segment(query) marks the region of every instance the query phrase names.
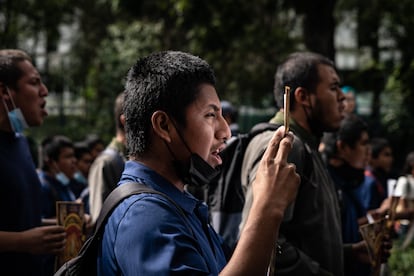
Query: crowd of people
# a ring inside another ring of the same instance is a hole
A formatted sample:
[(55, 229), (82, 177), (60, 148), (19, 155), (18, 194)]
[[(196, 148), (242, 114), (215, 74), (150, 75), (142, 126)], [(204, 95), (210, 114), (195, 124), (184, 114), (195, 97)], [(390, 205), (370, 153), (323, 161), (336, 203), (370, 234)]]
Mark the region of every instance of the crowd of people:
[[(82, 202), (86, 213), (86, 234), (91, 232), (106, 197), (119, 185), (130, 182), (138, 182), (167, 195), (176, 202), (181, 210), (160, 195), (146, 193), (130, 196), (118, 205), (107, 221), (96, 262), (98, 275), (168, 275), (172, 274), (233, 275), (369, 275), (373, 272), (372, 257), (359, 230), (360, 226), (386, 217), (390, 213), (392, 195), (400, 197), (396, 218), (400, 222), (397, 232), (411, 227), (414, 214), (414, 153), (408, 154), (404, 172), (391, 186), (392, 149), (387, 140), (381, 137), (370, 137), (369, 126), (355, 113), (355, 91), (340, 88), (341, 80), (333, 62), (324, 56), (308, 52), (296, 52), (277, 67), (274, 85), (274, 96), (278, 111), (269, 122), (284, 125), (283, 95), (286, 86), (290, 86), (290, 131), (285, 133), (284, 126), (275, 131), (266, 131), (253, 138), (246, 151), (241, 176), (246, 197), (237, 244), (231, 251), (210, 225), (208, 207), (185, 187), (207, 185), (215, 177), (222, 162), (220, 154), (230, 136), (238, 136), (237, 111), (231, 103), (220, 100), (215, 88), (216, 80), (213, 69), (206, 61), (190, 54), (176, 51), (157, 52), (137, 60), (128, 73), (124, 90), (114, 100), (114, 122), (116, 131), (108, 146), (97, 136), (91, 135), (80, 141), (72, 141), (70, 137), (57, 134), (44, 138), (40, 143), (39, 162), (35, 162), (24, 132), (27, 127), (39, 127), (47, 116), (46, 101), (48, 91), (30, 57), (20, 49), (0, 50), (0, 180), (0, 263), (6, 275), (54, 275), (54, 257), (65, 247), (66, 235), (64, 229), (56, 224), (56, 201)], [(391, 252), (392, 237), (386, 236), (381, 245), (381, 262), (385, 264)]]

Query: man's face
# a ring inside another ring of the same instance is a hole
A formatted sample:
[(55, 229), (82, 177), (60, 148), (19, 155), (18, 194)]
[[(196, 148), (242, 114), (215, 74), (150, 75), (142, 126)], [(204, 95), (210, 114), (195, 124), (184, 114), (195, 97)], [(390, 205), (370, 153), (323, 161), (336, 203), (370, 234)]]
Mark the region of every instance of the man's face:
[(360, 169), (364, 169), (367, 165), (369, 160), (370, 155), (369, 136), (367, 132), (363, 131), (360, 136), (359, 140), (356, 143), (354, 147), (348, 145), (344, 145), (338, 149), (338, 154), (349, 163), (352, 167)]
[(92, 149), (91, 150), (91, 156), (94, 161), (100, 153), (105, 149), (105, 145), (101, 143), (96, 143)]
[(58, 169), (62, 172), (69, 178), (73, 178), (74, 174), (75, 173), (77, 169), (76, 164), (76, 159), (74, 153), (74, 149), (70, 147), (65, 147), (60, 150), (60, 153), (57, 162)]
[(389, 147), (385, 147), (379, 154), (377, 158), (372, 158), (370, 162), (371, 165), (374, 169), (379, 168), (385, 171), (385, 172), (389, 172), (391, 170), (393, 162), (393, 156), (392, 149)]
[(354, 112), (356, 105), (355, 95), (354, 92), (350, 91), (349, 92), (345, 94), (345, 99), (344, 103), (345, 107), (344, 109), (345, 113), (349, 114)]
[(31, 62), (26, 60), (19, 63), (20, 68), (23, 73), (21, 78), (17, 81), (17, 92), (11, 88), (9, 88), (11, 94), (14, 100), (16, 107), (20, 108), (29, 126), (38, 126), (42, 124), (44, 119), (47, 115), (47, 111), (45, 110), (46, 102), (45, 98), (48, 94), (48, 90), (41, 80), (40, 76), (38, 72), (34, 67)]
[(319, 125), (320, 130), (329, 132), (338, 130), (341, 122), (344, 117), (344, 96), (340, 87), (340, 80), (335, 70), (330, 66), (322, 64), (318, 66), (319, 77), (320, 81), (316, 87), (315, 93), (311, 94), (311, 100), (313, 100), (312, 107), (312, 116), (314, 123)]
[(87, 177), (92, 163), (93, 161), (92, 155), (89, 153), (84, 153), (77, 161), (76, 163), (77, 167), (84, 177)]
[[(197, 99), (186, 109), (186, 126), (182, 133), (182, 138), (184, 139), (192, 153), (196, 153), (213, 167), (220, 165), (222, 161), (218, 153), (225, 147), (224, 140), (230, 138), (230, 130), (228, 125), (222, 115), (221, 110), (221, 105), (215, 89), (212, 85), (202, 84)], [(186, 159), (191, 154), (179, 137), (177, 137), (174, 148), (179, 149), (180, 155), (179, 159)]]

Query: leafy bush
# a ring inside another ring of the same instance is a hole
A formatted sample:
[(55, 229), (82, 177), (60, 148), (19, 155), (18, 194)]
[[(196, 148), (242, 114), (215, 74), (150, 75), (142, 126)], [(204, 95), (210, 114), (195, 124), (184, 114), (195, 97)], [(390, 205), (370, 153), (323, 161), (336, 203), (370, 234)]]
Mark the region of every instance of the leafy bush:
[(390, 271), (390, 275), (395, 276), (414, 276), (414, 242), (411, 242), (410, 246), (404, 249), (400, 248), (403, 239), (399, 239), (394, 241), (392, 252), (388, 262)]

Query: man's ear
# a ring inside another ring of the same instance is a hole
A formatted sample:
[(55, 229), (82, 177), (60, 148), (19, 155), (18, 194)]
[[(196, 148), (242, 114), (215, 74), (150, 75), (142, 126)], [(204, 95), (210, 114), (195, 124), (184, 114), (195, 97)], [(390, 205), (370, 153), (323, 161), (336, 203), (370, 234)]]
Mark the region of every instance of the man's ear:
[(346, 152), (350, 149), (349, 145), (348, 145), (342, 141), (341, 140), (337, 140), (336, 142), (337, 152), (341, 154), (348, 153)]
[(310, 92), (306, 89), (302, 87), (297, 87), (295, 91), (294, 92), (295, 102), (302, 106), (309, 107), (310, 105)]
[(123, 127), (125, 127), (125, 125), (126, 119), (124, 114), (121, 114), (119, 118), (119, 120)]
[(160, 138), (165, 140), (168, 142), (172, 141), (171, 140), (170, 134), (171, 126), (171, 121), (168, 115), (163, 111), (157, 111), (152, 114), (151, 120), (152, 126), (154, 133), (160, 137)]
[[(9, 88), (7, 88), (7, 86), (2, 82), (0, 82), (0, 97), (2, 97), (8, 103), (14, 99), (11, 99), (12, 95), (12, 93), (15, 93)], [(8, 89), (8, 91), (6, 90)]]

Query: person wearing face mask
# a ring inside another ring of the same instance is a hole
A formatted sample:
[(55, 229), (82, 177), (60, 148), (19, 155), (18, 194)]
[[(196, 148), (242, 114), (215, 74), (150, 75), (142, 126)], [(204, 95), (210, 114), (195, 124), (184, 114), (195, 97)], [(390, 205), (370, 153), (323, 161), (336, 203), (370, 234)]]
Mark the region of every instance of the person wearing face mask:
[[(368, 211), (361, 199), (358, 192), (364, 182), (365, 174), (365, 169), (368, 164), (370, 155), (368, 126), (362, 119), (355, 115), (349, 114), (342, 122), (339, 130), (324, 137), (325, 148), (324, 152), (327, 158), (327, 168), (335, 184), (336, 189), (340, 205), (342, 225), (342, 235), (344, 243), (356, 243), (362, 241), (362, 237), (359, 231), (361, 220), (366, 223), (365, 219)], [(362, 260), (357, 258), (345, 264), (345, 275), (371, 275), (371, 269), (370, 265)]]
[(76, 186), (72, 186), (72, 190), (76, 190), (75, 195), (78, 199), (83, 190), (87, 188), (88, 178), (89, 173), (90, 169), (93, 159), (91, 154), (86, 144), (83, 141), (74, 143), (74, 153), (76, 161), (76, 167), (77, 169), (73, 177), (73, 180), (80, 184)]
[[(74, 154), (74, 147), (72, 141), (65, 136), (59, 135), (55, 135), (44, 139), (41, 143), (41, 161), (40, 159), (41, 167), (38, 171), (38, 175), (41, 183), (42, 199), (42, 216), (44, 223), (52, 224), (56, 224), (56, 201), (75, 201), (76, 199), (75, 195), (71, 189), (70, 184), (73, 177), (77, 169), (76, 166), (76, 160)], [(48, 275), (52, 275), (55, 268), (55, 258), (52, 254), (48, 256), (45, 256), (44, 266)]]
[[(270, 241), (275, 241), (284, 210), (296, 193), (299, 179), (294, 167), (285, 161), (291, 146), (293, 136), (289, 133), (285, 136), (282, 128), (271, 140), (269, 149), (265, 153), (254, 185), (255, 199), (246, 229), (241, 235), (240, 241), (230, 259), (226, 259), (225, 253), (222, 247), (223, 241), (209, 224), (207, 206), (184, 189), (185, 185), (207, 185), (218, 172), (217, 168), (222, 162), (219, 153), (225, 146), (225, 141), (230, 138), (230, 130), (222, 115), (220, 101), (215, 88), (215, 77), (212, 68), (203, 60), (190, 54), (176, 51), (165, 51), (151, 54), (138, 60), (129, 70), (125, 87), (124, 118), (129, 157), (118, 185), (124, 185), (129, 182), (138, 182), (167, 195), (175, 202), (177, 207), (162, 195), (145, 193), (128, 197), (119, 204), (107, 220), (99, 250), (97, 263), (98, 275), (230, 275), (265, 275), (274, 245)], [(269, 190), (278, 196), (269, 196)]]
[[(77, 197), (77, 200), (84, 203), (84, 207), (85, 213), (90, 214), (89, 207), (89, 198), (88, 181), (88, 177), (90, 169), (93, 159), (89, 149), (87, 145), (83, 140), (74, 144), (74, 152), (76, 160), (76, 164), (77, 170), (74, 175), (72, 183), (77, 183), (76, 187), (82, 188), (81, 189), (77, 189), (79, 193)], [(74, 188), (72, 184), (72, 191)]]
[(33, 127), (40, 126), (47, 115), (45, 108), (48, 91), (42, 81), (39, 73), (33, 65), (31, 59), (25, 52), (15, 49), (2, 49), (0, 53), (0, 95), (1, 99), (0, 108), (0, 266), (3, 275), (48, 275), (43, 269), (43, 254), (59, 254), (64, 248), (66, 234), (62, 226), (53, 225), (47, 226), (42, 226), (41, 217), (41, 187), (31, 155), (28, 144), (23, 132), (26, 127)]
[(72, 141), (65, 136), (60, 135), (56, 135), (44, 139), (41, 144), (41, 154), (42, 158), (41, 163), (41, 167), (38, 171), (39, 178), (42, 186), (42, 212), (43, 218), (50, 219), (56, 218), (56, 201), (72, 201), (76, 200), (76, 196), (71, 189), (70, 184), (71, 180), (77, 170), (76, 163), (76, 159), (74, 155), (74, 147)]

